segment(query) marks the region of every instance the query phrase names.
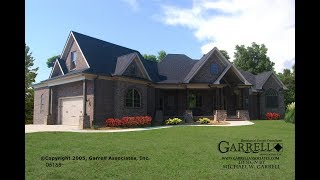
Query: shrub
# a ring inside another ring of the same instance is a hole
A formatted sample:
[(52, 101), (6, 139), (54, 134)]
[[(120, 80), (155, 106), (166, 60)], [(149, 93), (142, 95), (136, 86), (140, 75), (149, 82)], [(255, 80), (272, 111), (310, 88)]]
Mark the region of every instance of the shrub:
[(295, 122), (295, 102), (293, 102), (288, 105), (287, 106), (286, 115), (285, 113), (285, 118), (284, 118), (286, 122), (296, 123)]
[(173, 119), (170, 118), (166, 120), (165, 123), (165, 124), (169, 125), (173, 125), (178, 124), (182, 122), (182, 120), (178, 118), (171, 118)]
[(200, 118), (199, 120), (201, 124), (206, 124), (210, 123), (210, 119), (208, 118)]
[(271, 112), (267, 112), (266, 115), (265, 114), (267, 120), (276, 120), (280, 118), (280, 114), (279, 113)]
[(142, 127), (146, 126), (151, 125), (152, 117), (150, 116), (136, 116), (132, 117), (124, 117), (121, 119), (108, 118), (106, 121), (106, 126), (111, 127)]

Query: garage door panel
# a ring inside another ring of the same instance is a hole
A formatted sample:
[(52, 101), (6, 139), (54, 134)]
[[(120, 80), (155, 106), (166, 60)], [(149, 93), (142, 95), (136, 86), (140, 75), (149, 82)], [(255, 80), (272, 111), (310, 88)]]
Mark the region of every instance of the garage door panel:
[(71, 125), (78, 126), (79, 124), (79, 116), (83, 115), (82, 114), (82, 107), (83, 109), (82, 102), (82, 98), (67, 98), (61, 100), (61, 112), (62, 118), (61, 116), (62, 124), (65, 125)]

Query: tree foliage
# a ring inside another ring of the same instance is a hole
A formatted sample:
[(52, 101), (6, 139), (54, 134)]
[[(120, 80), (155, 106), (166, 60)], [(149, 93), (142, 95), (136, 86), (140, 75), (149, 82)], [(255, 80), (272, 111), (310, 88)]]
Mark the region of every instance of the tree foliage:
[(54, 66), (55, 60), (60, 58), (60, 55), (56, 55), (54, 56), (53, 56), (49, 58), (48, 58), (46, 63), (48, 68), (50, 68)]
[(284, 91), (285, 104), (287, 108), (287, 105), (293, 102), (295, 102), (295, 65), (293, 65), (292, 70), (292, 71), (289, 69), (284, 69), (282, 73), (278, 73), (277, 75), (279, 78), (284, 84), (284, 85), (289, 89)]
[(230, 60), (230, 56), (229, 56), (227, 51), (225, 50), (220, 50), (220, 51), (227, 60)]
[(143, 55), (144, 59), (152, 61), (156, 61), (155, 62), (157, 61), (157, 57), (154, 55), (149, 55), (145, 54)]
[(34, 81), (35, 83), (35, 77), (36, 79), (38, 67), (36, 68), (31, 67), (34, 65), (34, 59), (31, 52), (29, 52), (30, 48), (26, 45), (25, 46), (25, 123), (32, 121), (33, 117), (33, 109), (34, 103), (33, 105), (34, 99), (34, 90), (31, 86)]
[(165, 51), (162, 50), (158, 52), (158, 56), (153, 55), (143, 54), (144, 59), (152, 61), (159, 62), (164, 59), (166, 55), (167, 55)]
[(253, 74), (258, 74), (262, 72), (267, 71), (273, 70), (274, 64), (267, 55), (267, 50), (268, 50), (264, 44), (260, 45), (255, 43), (253, 41), (251, 46), (246, 47), (243, 45), (236, 45), (235, 49), (236, 51), (234, 54), (234, 64), (239, 68), (243, 70), (251, 72)]
[(166, 53), (164, 50), (162, 50), (158, 52), (157, 61), (159, 62), (163, 60), (167, 54)]

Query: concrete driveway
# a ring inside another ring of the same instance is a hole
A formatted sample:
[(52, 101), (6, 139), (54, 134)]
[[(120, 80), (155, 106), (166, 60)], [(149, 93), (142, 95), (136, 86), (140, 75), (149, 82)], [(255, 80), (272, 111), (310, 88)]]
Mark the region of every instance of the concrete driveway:
[(229, 126), (239, 126), (250, 125), (254, 124), (253, 122), (249, 121), (227, 121), (231, 124), (221, 125), (184, 125), (164, 126), (151, 127), (141, 128), (136, 128), (124, 129), (104, 130), (94, 130), (88, 129), (82, 130), (84, 129), (79, 129), (78, 126), (58, 125), (25, 125), (25, 133), (42, 132), (58, 132), (56, 131), (65, 132), (99, 132), (97, 133), (104, 132), (124, 132), (137, 131), (150, 130), (157, 129), (170, 128), (176, 126), (218, 126), (222, 127)]

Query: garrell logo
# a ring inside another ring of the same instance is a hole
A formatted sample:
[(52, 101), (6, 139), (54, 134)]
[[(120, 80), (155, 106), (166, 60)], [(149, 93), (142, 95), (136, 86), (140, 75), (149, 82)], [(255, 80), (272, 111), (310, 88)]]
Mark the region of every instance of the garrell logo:
[(230, 143), (227, 141), (221, 141), (218, 145), (218, 149), (221, 153), (234, 152), (254, 153), (265, 152), (271, 152), (276, 150), (278, 152), (282, 151), (283, 147), (283, 145), (279, 143), (261, 142), (257, 143), (259, 142), (252, 143), (254, 142), (240, 143)]

